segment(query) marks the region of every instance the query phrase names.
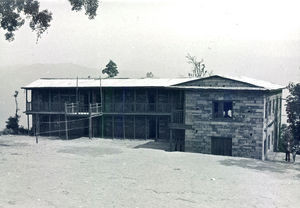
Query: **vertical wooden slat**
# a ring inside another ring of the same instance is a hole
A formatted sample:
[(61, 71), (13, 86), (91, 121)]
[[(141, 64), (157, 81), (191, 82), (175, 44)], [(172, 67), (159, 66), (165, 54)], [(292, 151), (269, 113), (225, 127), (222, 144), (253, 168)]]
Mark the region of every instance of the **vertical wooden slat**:
[(125, 116), (123, 114), (123, 139), (125, 139), (125, 132), (126, 134), (125, 129)]
[(114, 116), (112, 116), (112, 138), (114, 138), (115, 128)]
[(136, 117), (134, 114), (133, 119), (134, 119), (133, 122), (133, 126), (134, 140), (136, 137)]

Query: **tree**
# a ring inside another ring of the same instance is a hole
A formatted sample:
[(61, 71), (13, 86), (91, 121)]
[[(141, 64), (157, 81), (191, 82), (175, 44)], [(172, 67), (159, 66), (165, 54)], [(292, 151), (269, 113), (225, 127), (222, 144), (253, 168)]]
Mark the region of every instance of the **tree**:
[(15, 117), (19, 116), (18, 115), (18, 111), (19, 111), (17, 97), (19, 92), (17, 91), (16, 90), (14, 95), (13, 95), (15, 99), (15, 103), (16, 107)]
[[(52, 13), (46, 9), (41, 11), (40, 10), (40, 5), (39, 0), (0, 0), (0, 26), (5, 32), (5, 39), (9, 41), (14, 41), (14, 32), (24, 25), (26, 19), (29, 20), (29, 25), (32, 30), (37, 33), (37, 41), (45, 31), (50, 27), (50, 23), (52, 20)], [(99, 0), (69, 0), (73, 11), (80, 11), (85, 7), (85, 14), (88, 15), (89, 19), (93, 19), (96, 15), (96, 12), (99, 4)]]
[(6, 128), (10, 130), (12, 130), (13, 133), (16, 134), (19, 132), (19, 120), (20, 116), (18, 115), (18, 111), (19, 111), (17, 98), (18, 94), (18, 91), (15, 91), (15, 94), (13, 95), (15, 99), (16, 108), (15, 115), (14, 117), (10, 116), (6, 122)]
[(288, 117), (287, 121), (291, 130), (291, 133), (294, 139), (294, 142), (299, 143), (300, 141), (300, 83), (294, 84), (295, 83), (290, 83), (287, 88), (288, 88), (290, 94), (287, 97), (286, 102), (286, 109), (287, 117)]
[(291, 130), (286, 124), (282, 124), (280, 128), (280, 134), (278, 146), (278, 151), (281, 152), (286, 152), (286, 147), (288, 142), (292, 142), (292, 137)]
[(107, 74), (108, 76), (108, 78), (112, 78), (116, 76), (118, 76), (116, 75), (120, 72), (118, 72), (116, 63), (114, 63), (111, 59), (108, 64), (107, 64), (105, 69), (102, 70), (103, 75), (104, 74)]
[(153, 78), (154, 76), (152, 72), (147, 72), (146, 74), (146, 78)]
[(198, 59), (194, 56), (192, 56), (189, 54), (185, 57), (188, 59), (188, 63), (193, 65), (193, 69), (191, 74), (190, 72), (188, 75), (190, 77), (204, 77), (208, 76), (212, 74), (212, 70), (211, 72), (209, 72), (205, 69), (206, 67), (206, 66), (203, 62), (205, 61), (202, 59), (199, 61), (196, 60)]

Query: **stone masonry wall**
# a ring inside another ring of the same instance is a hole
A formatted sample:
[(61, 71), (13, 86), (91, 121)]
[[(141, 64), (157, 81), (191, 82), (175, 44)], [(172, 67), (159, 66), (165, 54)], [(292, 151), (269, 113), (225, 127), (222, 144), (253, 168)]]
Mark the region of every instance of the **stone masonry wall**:
[[(185, 123), (192, 125), (192, 130), (186, 130), (185, 139), (185, 145), (186, 151), (205, 153), (211, 154), (211, 137), (227, 137), (232, 138), (232, 156), (236, 156), (260, 159), (262, 159), (262, 153), (264, 106), (264, 100), (263, 93), (258, 91), (229, 91), (223, 90), (215, 91), (191, 90), (186, 92), (185, 98), (186, 96), (185, 104), (186, 110), (185, 119)], [(219, 119), (213, 118), (213, 101), (233, 101), (233, 118), (226, 118)]]

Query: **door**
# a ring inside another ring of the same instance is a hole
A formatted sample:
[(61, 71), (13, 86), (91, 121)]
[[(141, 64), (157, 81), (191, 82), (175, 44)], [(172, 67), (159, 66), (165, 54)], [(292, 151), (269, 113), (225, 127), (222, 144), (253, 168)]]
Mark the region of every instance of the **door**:
[(217, 155), (221, 155), (232, 156), (232, 138), (218, 137), (212, 137), (211, 140), (211, 153)]

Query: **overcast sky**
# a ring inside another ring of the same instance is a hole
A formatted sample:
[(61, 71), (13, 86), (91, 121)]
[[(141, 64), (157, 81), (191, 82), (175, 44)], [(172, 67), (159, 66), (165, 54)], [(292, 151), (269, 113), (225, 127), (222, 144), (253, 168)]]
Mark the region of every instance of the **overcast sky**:
[(40, 0), (42, 9), (48, 8), (53, 14), (53, 20), (49, 29), (36, 44), (36, 37), (26, 25), (16, 32), (15, 41), (9, 42), (4, 40), (3, 31), (0, 30), (0, 66), (20, 64), (51, 63), (72, 63), (95, 68), (104, 67), (110, 58), (116, 62), (120, 71), (132, 72), (139, 70), (153, 71), (154, 75), (163, 77), (170, 76), (185, 76), (191, 70), (191, 66), (187, 64), (185, 56), (189, 53), (199, 58), (203, 58), (209, 70), (213, 70), (215, 74), (221, 74), (244, 75), (256, 78), (284, 84), (291, 80), (300, 81), (300, 1), (283, 0), (279, 1), (245, 0), (246, 1), (234, 0), (219, 1), (213, 0), (180, 0), (135, 0), (102, 0), (95, 20), (90, 20), (81, 12), (72, 12), (68, 0)]

